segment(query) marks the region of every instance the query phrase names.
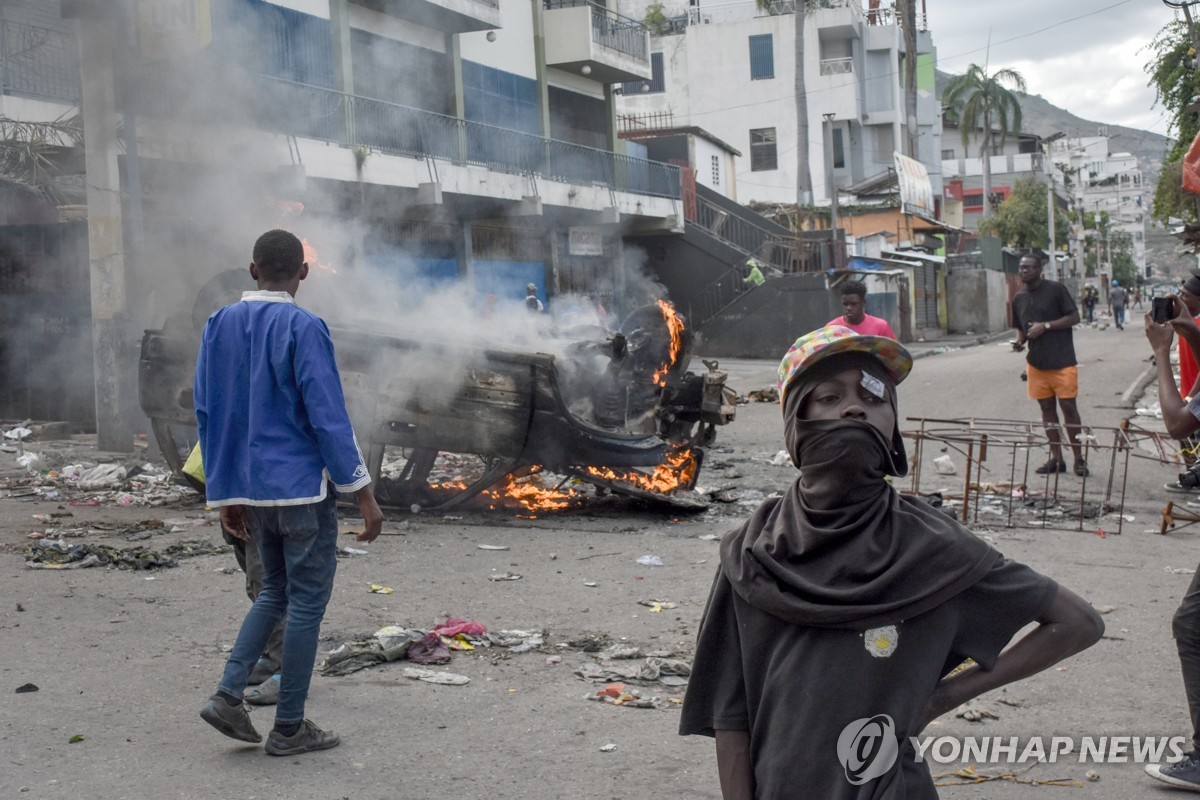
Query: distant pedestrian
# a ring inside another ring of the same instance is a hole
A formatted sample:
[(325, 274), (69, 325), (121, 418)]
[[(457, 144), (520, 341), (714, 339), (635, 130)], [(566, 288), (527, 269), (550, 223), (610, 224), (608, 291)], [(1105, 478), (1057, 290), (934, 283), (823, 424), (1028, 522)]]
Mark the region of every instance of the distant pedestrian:
[(1115, 278), (1112, 282), (1112, 287), (1110, 294), (1109, 302), (1115, 325), (1118, 330), (1123, 330), (1125, 318), (1125, 314), (1127, 298), (1127, 292)]
[(262, 741), (245, 708), (242, 691), (277, 621), (286, 614), (279, 695), (274, 724), (264, 748), (272, 755), (290, 755), (335, 747), (341, 739), (303, 717), (318, 644), (319, 629), (335, 580), (338, 527), (335, 491), (355, 493), (366, 526), (358, 541), (372, 541), (379, 535), (383, 518), (369, 485), (371, 481), (349, 420), (328, 327), (320, 318), (296, 305), (294, 296), (308, 273), (300, 240), (289, 232), (273, 229), (256, 240), (249, 270), (259, 290), (245, 292), (241, 301), (213, 313), (203, 330), (195, 373), (193, 396), (205, 466), (207, 501), (219, 510), (224, 529), (257, 546), (264, 570), (263, 586), (244, 620), (216, 691), (201, 711), (201, 718), (229, 737), (248, 742)]
[[(1099, 641), (1105, 624), (1087, 602), (1049, 578), (1003, 556), (961, 524), (920, 500), (900, 494), (886, 479), (905, 475), (908, 463), (898, 426), (897, 387), (913, 367), (909, 352), (890, 338), (857, 335), (842, 326), (828, 326), (797, 339), (780, 364), (778, 383), (786, 447), (800, 474), (783, 494), (768, 499), (720, 544), (720, 562), (702, 619), (680, 721), (680, 733), (714, 737), (720, 793), (724, 800), (852, 800), (937, 797), (927, 760), (918, 759), (912, 742), (931, 721), (984, 693), (1046, 669)], [(1032, 625), (1014, 646), (1007, 646), (1028, 625)]]
[(1085, 319), (1088, 324), (1093, 324), (1094, 320), (1094, 311), (1099, 299), (1099, 292), (1095, 286), (1090, 284), (1084, 288), (1083, 297), (1083, 303), (1085, 311)]
[(746, 263), (746, 275), (743, 279), (743, 284), (747, 285), (752, 288), (760, 286), (765, 282), (765, 278), (759, 264), (755, 258), (749, 258)]
[(537, 295), (538, 287), (533, 283), (528, 283), (526, 287), (527, 294), (525, 300), (526, 309), (532, 313), (542, 313), (544, 310), (544, 305)]
[(898, 339), (889, 323), (884, 319), (867, 314), (865, 309), (867, 292), (865, 284), (859, 281), (850, 281), (843, 284), (840, 289), (841, 301), (844, 314), (829, 321), (826, 325), (839, 325), (847, 327), (861, 335), (882, 336), (893, 339)]
[(1020, 258), (1019, 273), (1024, 286), (1012, 299), (1013, 324), (1018, 336), (1012, 348), (1019, 353), (1028, 346), (1026, 373), (1028, 396), (1038, 402), (1050, 447), (1050, 461), (1035, 470), (1039, 474), (1063, 473), (1067, 470), (1061, 447), (1057, 406), (1062, 410), (1070, 445), (1074, 452), (1073, 472), (1080, 477), (1089, 475), (1080, 440), (1082, 425), (1077, 406), (1078, 373), (1073, 341), (1072, 327), (1079, 322), (1079, 313), (1070, 293), (1061, 283), (1043, 279), (1041, 258), (1031, 254)]

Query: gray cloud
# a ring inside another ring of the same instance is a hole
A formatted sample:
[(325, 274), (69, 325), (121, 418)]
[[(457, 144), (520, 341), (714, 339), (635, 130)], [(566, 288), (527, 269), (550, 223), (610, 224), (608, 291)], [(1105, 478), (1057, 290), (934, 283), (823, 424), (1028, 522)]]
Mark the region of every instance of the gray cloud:
[(972, 63), (988, 64), (989, 71), (1010, 66), (1023, 73), (1031, 93), (1039, 95), (1083, 118), (1166, 133), (1166, 123), (1159, 108), (1154, 108), (1154, 92), (1148, 86), (1144, 66), (1150, 55), (1143, 50), (1160, 28), (1172, 20), (1173, 11), (1161, 3), (1133, 0), (1099, 11), (1119, 0), (1099, 0), (1085, 5), (1073, 0), (984, 0), (968, 3), (957, 0), (926, 0), (928, 23), (938, 50), (939, 66), (943, 71), (960, 72)]

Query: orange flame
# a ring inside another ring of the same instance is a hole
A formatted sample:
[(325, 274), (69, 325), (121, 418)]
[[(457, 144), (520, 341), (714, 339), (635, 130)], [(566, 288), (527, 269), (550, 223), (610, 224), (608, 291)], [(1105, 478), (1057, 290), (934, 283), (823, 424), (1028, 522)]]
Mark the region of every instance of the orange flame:
[(681, 486), (690, 484), (695, 477), (698, 466), (698, 462), (691, 447), (668, 452), (650, 476), (633, 469), (617, 471), (607, 467), (588, 467), (584, 469), (587, 474), (606, 480), (627, 483), (645, 491), (666, 494), (676, 490)]
[(303, 203), (298, 201), (291, 201), (277, 200), (268, 196), (270, 203), (275, 206), (279, 214), (280, 219), (285, 219), (292, 216), (298, 215), (304, 211), (305, 207)]
[(498, 501), (506, 499), (513, 500), (529, 511), (540, 511), (561, 510), (569, 507), (579, 500), (578, 493), (570, 489), (549, 489), (538, 485), (535, 479), (536, 471), (520, 479), (508, 474), (505, 484), (501, 487), (485, 491), (484, 495)]
[(315, 266), (323, 270), (336, 274), (338, 271), (328, 264), (320, 262), (316, 249), (305, 238), (301, 240), (303, 248), (304, 262), (311, 267)]
[(653, 383), (659, 386), (665, 386), (667, 375), (675, 364), (682, 347), (682, 333), (684, 329), (684, 322), (671, 303), (659, 298), (657, 302), (661, 310), (670, 338), (668, 354), (668, 359), (653, 375)]

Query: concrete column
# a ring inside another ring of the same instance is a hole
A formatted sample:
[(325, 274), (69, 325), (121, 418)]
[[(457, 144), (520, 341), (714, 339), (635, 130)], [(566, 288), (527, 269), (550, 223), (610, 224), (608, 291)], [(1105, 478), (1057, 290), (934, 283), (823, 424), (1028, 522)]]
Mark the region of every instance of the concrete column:
[(458, 266), (458, 275), (463, 281), (471, 284), (470, 291), (474, 291), (475, 270), (472, 239), (473, 231), (473, 223), (469, 221), (464, 221), (460, 223), (458, 236), (455, 241), (455, 253)]
[[(335, 88), (350, 97), (355, 94), (354, 84), (351, 33), (349, 19), (348, 0), (329, 0), (330, 24)], [(348, 99), (345, 108), (346, 131), (348, 143), (356, 143), (353, 103)]]
[(609, 151), (616, 153), (623, 153), (620, 140), (616, 116), (615, 86), (611, 84), (604, 84), (604, 91), (606, 114), (606, 131)]
[(452, 115), (459, 119), (465, 119), (465, 92), (464, 88), (460, 40), (458, 36), (449, 33), (446, 37), (446, 49), (448, 65), (452, 75), (451, 88), (450, 109)]
[(549, 139), (551, 135), (546, 57), (545, 42), (544, 5), (540, 0), (536, 0), (531, 4), (533, 11), (534, 50), (539, 109), (540, 135)]
[(126, 452), (133, 451), (132, 419), (136, 402), (136, 368), (129, 328), (126, 292), (126, 265), (123, 236), (121, 186), (118, 162), (119, 147), (114, 58), (120, 43), (116, 19), (85, 19), (78, 24), (81, 66), (89, 249), (94, 378), (98, 448), (105, 451)]

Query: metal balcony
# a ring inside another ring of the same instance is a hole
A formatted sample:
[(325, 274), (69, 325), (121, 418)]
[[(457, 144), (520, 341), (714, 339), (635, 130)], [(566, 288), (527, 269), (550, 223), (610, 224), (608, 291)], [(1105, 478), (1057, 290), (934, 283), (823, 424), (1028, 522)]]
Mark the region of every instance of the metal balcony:
[(544, 0), (545, 18), (546, 64), (550, 66), (578, 73), (605, 84), (649, 80), (652, 76), (650, 58), (649, 33), (641, 22), (618, 14), (588, 0)]
[(396, 17), (452, 34), (497, 29), (501, 27), (499, 0), (355, 0), (356, 4)]
[(613, 191), (677, 199), (681, 197), (681, 180), (679, 167), (591, 148), (364, 97), (345, 94), (334, 90), (260, 76), (252, 86), (260, 108), (305, 109), (304, 114), (267, 114), (256, 120), (242, 120), (271, 131), (350, 146), (363, 146), (383, 153), (444, 161), (457, 165), (473, 165), (565, 183), (603, 186)]

